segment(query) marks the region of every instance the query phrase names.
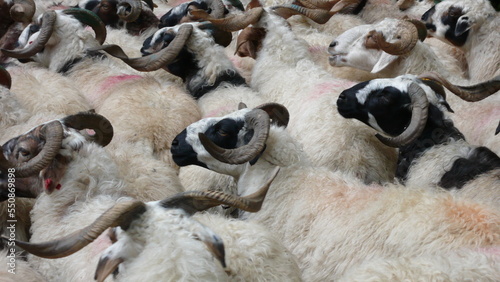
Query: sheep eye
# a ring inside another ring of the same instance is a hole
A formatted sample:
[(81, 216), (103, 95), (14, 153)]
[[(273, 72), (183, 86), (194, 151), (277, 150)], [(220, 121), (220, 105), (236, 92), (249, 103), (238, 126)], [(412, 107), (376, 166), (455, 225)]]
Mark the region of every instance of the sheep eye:
[(19, 152), (22, 157), (28, 157), (30, 154), (30, 152), (25, 150), (20, 150)]
[(221, 129), (220, 128), (217, 132), (220, 136), (224, 137), (228, 136), (228, 133)]

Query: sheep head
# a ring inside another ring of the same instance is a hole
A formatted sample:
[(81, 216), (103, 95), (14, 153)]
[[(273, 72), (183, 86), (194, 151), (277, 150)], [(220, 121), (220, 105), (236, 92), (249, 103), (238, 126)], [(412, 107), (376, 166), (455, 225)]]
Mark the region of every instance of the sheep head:
[(369, 25), (362, 25), (349, 29), (336, 38), (329, 46), (328, 51), (330, 55), (329, 60), (330, 65), (339, 67), (344, 66), (348, 66), (376, 73), (385, 69), (393, 62), (399, 58), (408, 54), (413, 51), (419, 39), (424, 40), (426, 36), (426, 30), (422, 23), (417, 21), (406, 19), (397, 19), (387, 18), (378, 23)]
[[(49, 10), (42, 15), (41, 20), (41, 25), (35, 24), (30, 25), (23, 31), (26, 41), (32, 36), (36, 36), (32, 43), (19, 50), (11, 50), (1, 49), (2, 53), (10, 57), (21, 59), (26, 59), (31, 57), (42, 51), (47, 43), (48, 43), (53, 33), (55, 24), (59, 13), (53, 10)], [(79, 20), (83, 24), (88, 25), (92, 27), (96, 35), (96, 40), (101, 44), (103, 43), (106, 37), (106, 30), (104, 24), (93, 12), (82, 9), (75, 8), (73, 9), (67, 9), (60, 12), (63, 14), (72, 16)]]
[(96, 219), (91, 225), (59, 239), (42, 243), (30, 243), (16, 240), (16, 244), (30, 253), (41, 257), (54, 259), (68, 256), (78, 251), (94, 241), (102, 233), (110, 228), (108, 234), (113, 244), (103, 252), (97, 266), (95, 277), (96, 281), (104, 281), (109, 274), (115, 272), (120, 264), (132, 261), (140, 255), (141, 250), (137, 248), (137, 244), (144, 248), (147, 242), (142, 238), (135, 237), (153, 237), (164, 236), (164, 234), (157, 234), (159, 227), (148, 228), (156, 223), (160, 223), (162, 228), (170, 233), (168, 239), (174, 243), (165, 246), (166, 252), (170, 252), (169, 248), (178, 248), (175, 243), (179, 236), (182, 241), (190, 241), (189, 245), (194, 244), (201, 241), (212, 255), (220, 262), (222, 266), (226, 268), (224, 245), (221, 238), (208, 228), (190, 217), (194, 213), (222, 204), (230, 206), (251, 212), (257, 212), (261, 207), (271, 183), (280, 169), (275, 169), (269, 178), (256, 193), (242, 197), (215, 191), (190, 191), (177, 194), (160, 201), (145, 203), (136, 200), (117, 203)]
[(423, 14), (422, 19), (425, 23), (430, 35), (455, 46), (461, 47), (465, 45), (472, 30), (477, 29), (486, 21), (488, 17), (494, 17), (497, 13), (488, 0), (459, 0), (455, 1), (447, 0), (438, 3)]
[[(113, 135), (112, 127), (108, 120), (103, 117), (92, 112), (85, 112), (45, 123), (36, 127), (24, 134), (9, 140), (1, 147), (0, 158), (0, 168), (2, 172), (1, 190), (2, 194), (6, 194), (8, 173), (12, 173), (10, 178), (15, 175), (16, 185), (16, 195), (22, 197), (35, 197), (41, 192), (38, 188), (43, 184), (46, 192), (50, 193), (60, 188), (59, 182), (64, 174), (71, 159), (71, 151), (78, 151), (82, 144), (86, 140), (105, 146), (110, 142)], [(93, 130), (92, 134), (86, 133), (85, 129)]]
[(375, 135), (385, 144), (392, 147), (400, 147), (408, 145), (420, 137), (428, 122), (428, 111), (432, 108), (433, 117), (431, 121), (437, 124), (441, 123), (443, 109), (450, 109), (445, 99), (443, 86), (449, 88), (455, 88), (473, 95), (477, 95), (483, 98), (494, 93), (500, 89), (498, 79), (471, 86), (464, 87), (452, 85), (440, 80), (439, 75), (424, 74), (420, 76), (405, 75), (390, 79), (376, 79), (361, 83), (343, 91), (337, 101), (337, 109), (344, 118), (355, 118), (382, 133), (393, 137), (388, 138), (379, 134)]

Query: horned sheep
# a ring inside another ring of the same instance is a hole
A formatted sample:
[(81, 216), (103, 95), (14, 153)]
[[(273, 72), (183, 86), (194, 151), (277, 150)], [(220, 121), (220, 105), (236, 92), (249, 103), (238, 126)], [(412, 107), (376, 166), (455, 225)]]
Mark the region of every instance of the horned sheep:
[[(177, 136), (172, 145), (173, 158), (180, 166), (199, 165), (217, 172), (233, 176), (238, 184), (238, 195), (248, 195), (253, 193), (278, 165), (280, 170), (270, 187), (263, 208), (256, 214), (242, 212), (239, 217), (258, 221), (277, 234), (279, 238), (297, 258), (305, 281), (337, 280), (365, 261), (395, 257), (439, 256), (443, 253), (464, 250), (494, 249), (499, 243), (499, 212), (473, 202), (454, 199), (451, 194), (433, 192), (423, 187), (412, 189), (398, 185), (366, 186), (359, 180), (325, 168), (311, 166), (299, 145), (284, 128), (270, 124), (270, 115), (261, 110), (245, 108), (222, 117), (205, 118), (189, 126)], [(493, 275), (497, 270), (487, 263), (475, 266)], [(216, 130), (224, 126), (226, 135)], [(460, 263), (456, 262), (453, 268), (461, 268)], [(445, 273), (450, 269), (442, 268), (440, 272)]]
[[(257, 7), (248, 11), (247, 15), (255, 15), (247, 22), (236, 24), (240, 27), (248, 25), (252, 21), (254, 28), (265, 29), (266, 35), (262, 42), (262, 48), (257, 53), (257, 59), (254, 66), (250, 86), (270, 101), (284, 104), (290, 111), (290, 122), (288, 127), (292, 135), (303, 145), (303, 149), (315, 165), (328, 167), (332, 170), (341, 170), (353, 176), (358, 177), (368, 183), (390, 181), (394, 176), (392, 168), (388, 168), (387, 164), (394, 163), (397, 154), (393, 149), (382, 146), (373, 138), (373, 134), (354, 123), (344, 122), (337, 112), (332, 111), (331, 105), (341, 91), (346, 88), (352, 86), (353, 82), (334, 77), (311, 59), (306, 42), (298, 38), (287, 26), (284, 19), (274, 14), (273, 9)], [(239, 17), (234, 17), (234, 22), (240, 22)], [(231, 28), (228, 23), (225, 28)], [(361, 139), (359, 134), (364, 135)]]
[(486, 79), (490, 79), (500, 74), (500, 50), (498, 47), (500, 43), (500, 36), (497, 31), (500, 24), (500, 18), (497, 11), (493, 7), (489, 0), (447, 0), (440, 2), (427, 11), (422, 17), (430, 35), (439, 39), (448, 44), (455, 46), (463, 51), (468, 63), (471, 82), (476, 83)]
[(442, 83), (459, 94), (471, 99), (481, 99), (497, 91), (500, 87), (498, 79), (466, 88), (454, 86), (433, 73), (417, 77), (413, 75), (405, 75), (389, 79), (377, 79), (361, 83), (343, 91), (340, 95), (337, 104), (338, 111), (343, 117), (356, 119), (384, 134), (392, 137), (377, 136), (383, 143), (400, 149), (396, 177), (402, 182), (410, 186), (419, 185), (457, 190), (457, 195), (464, 193), (474, 199), (497, 208), (500, 200), (500, 157), (486, 147), (474, 146), (466, 142), (463, 135), (453, 124), (446, 114), (449, 108), (443, 95), (444, 89), (436, 83)]
[[(296, 282), (301, 280), (295, 260), (283, 246), (267, 231), (256, 223), (228, 220), (210, 215), (199, 215), (195, 221), (189, 217), (192, 213), (220, 204), (234, 205), (239, 208), (255, 212), (260, 208), (272, 178), (254, 196), (241, 199), (210, 192), (203, 194), (199, 192), (178, 194), (177, 187), (167, 187), (173, 196), (161, 201), (144, 203), (128, 196), (117, 166), (100, 145), (86, 141), (84, 137), (66, 125), (68, 118), (60, 121), (52, 121), (29, 133), (30, 136), (40, 130), (51, 131), (62, 124), (64, 137), (58, 141), (47, 141), (46, 146), (52, 146), (43, 155), (44, 165), (28, 160), (30, 168), (37, 170), (42, 169), (43, 180), (34, 175), (38, 181), (45, 182), (49, 180), (59, 183), (55, 189), (51, 187), (38, 197), (32, 213), (32, 242), (44, 242), (68, 234), (87, 225), (82, 234), (77, 232), (72, 234), (73, 241), (56, 245), (57, 249), (43, 243), (41, 250), (19, 241), (15, 243), (36, 255), (53, 258), (66, 256), (90, 244), (88, 247), (71, 256), (55, 260), (47, 260), (34, 256), (29, 256), (29, 261), (47, 280), (90, 281), (93, 276), (93, 267), (97, 266), (97, 280), (102, 281), (123, 262), (117, 280), (135, 281), (138, 269), (149, 263), (152, 256), (165, 263), (157, 264), (160, 268), (155, 271), (140, 271), (140, 276), (153, 278), (168, 272), (169, 277), (230, 280), (243, 280), (259, 277), (289, 277)], [(9, 142), (14, 148), (6, 151), (8, 162), (12, 161), (15, 150), (27, 145), (15, 139)], [(105, 221), (119, 215), (134, 221), (121, 224), (105, 225)], [(113, 235), (103, 232), (110, 226), (122, 226), (115, 229)], [(81, 243), (73, 240), (83, 234), (85, 240)], [(206, 226), (216, 225), (217, 235)], [(165, 234), (170, 234), (168, 244), (164, 245)], [(222, 241), (226, 244), (226, 261)], [(122, 215), (124, 206), (131, 208)], [(167, 251), (158, 256), (159, 249)], [(249, 268), (248, 261), (256, 262)], [(143, 236), (149, 237), (146, 244)], [(92, 223), (99, 216), (98, 223)], [(99, 253), (102, 258), (98, 264)]]

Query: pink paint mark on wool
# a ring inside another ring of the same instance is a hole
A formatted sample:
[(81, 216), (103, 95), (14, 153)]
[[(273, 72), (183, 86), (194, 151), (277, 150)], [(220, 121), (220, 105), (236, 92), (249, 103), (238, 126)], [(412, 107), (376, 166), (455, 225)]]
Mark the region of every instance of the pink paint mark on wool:
[(313, 90), (309, 93), (308, 98), (309, 100), (313, 100), (318, 99), (324, 95), (333, 93), (337, 95), (341, 92), (338, 90), (343, 90), (352, 87), (355, 83), (350, 81), (342, 80), (337, 80), (337, 81), (321, 83), (315, 86)]
[(327, 53), (327, 48), (326, 46), (318, 45), (313, 45), (309, 47), (308, 50), (311, 53)]
[(236, 110), (236, 107), (230, 106), (222, 106), (224, 107), (220, 107), (207, 113), (204, 117), (218, 117), (228, 112)]
[(139, 75), (119, 75), (117, 76), (113, 76), (109, 77), (102, 83), (100, 88), (99, 91), (100, 93), (105, 92), (112, 88), (116, 85), (123, 82), (133, 80), (139, 79), (143, 78)]
[(481, 253), (487, 254), (489, 255), (500, 256), (500, 247), (487, 247), (483, 248), (478, 248), (477, 251)]

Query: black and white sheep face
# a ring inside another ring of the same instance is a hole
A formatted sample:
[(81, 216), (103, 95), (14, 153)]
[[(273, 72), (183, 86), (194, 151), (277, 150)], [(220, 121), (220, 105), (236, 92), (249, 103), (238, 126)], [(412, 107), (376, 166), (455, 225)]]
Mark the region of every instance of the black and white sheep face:
[(33, 42), (38, 36), (40, 28), (39, 24), (34, 23), (29, 25), (28, 25), (22, 32), (18, 39), (17, 46), (15, 47), (22, 47), (27, 46), (29, 42)]
[(475, 26), (479, 26), (485, 21), (487, 17), (496, 13), (490, 3), (486, 0), (460, 0), (456, 1), (452, 0), (447, 0), (437, 4), (422, 15), (422, 19), (425, 23), (430, 35), (456, 46), (463, 46), (467, 41), (471, 29)]
[(248, 143), (253, 135), (253, 130), (246, 130), (245, 116), (251, 109), (243, 109), (232, 113), (223, 117), (211, 118), (206, 118), (190, 125), (172, 141), (171, 151), (174, 162), (179, 166), (198, 165), (218, 172), (236, 170), (236, 165), (225, 164), (215, 159), (207, 151), (200, 141), (198, 133), (203, 133), (212, 141), (217, 145), (225, 149), (233, 149), (239, 147)]
[(374, 73), (376, 73), (384, 69), (399, 57), (394, 55), (389, 54), (380, 49), (367, 48), (366, 43), (371, 31), (381, 32), (389, 43), (395, 41), (397, 36), (396, 31), (401, 22), (396, 19), (387, 18), (377, 24), (357, 26), (346, 31), (337, 37), (329, 46), (328, 51), (330, 55), (329, 60), (330, 65), (336, 67), (348, 66)]
[(345, 118), (353, 118), (357, 119), (382, 133), (394, 136), (400, 134), (408, 124), (411, 118), (411, 100), (408, 94), (408, 88), (411, 83), (417, 81), (410, 76), (399, 76), (401, 77), (390, 79), (377, 79), (360, 83), (342, 92), (337, 101), (337, 107), (340, 114)]
[(198, 21), (198, 19), (192, 16), (189, 12), (194, 9), (201, 9), (210, 12), (210, 10), (206, 2), (200, 0), (195, 1), (186, 2), (174, 7), (161, 17), (159, 27), (161, 28), (166, 27), (170, 27), (175, 26), (181, 23), (189, 22)]

